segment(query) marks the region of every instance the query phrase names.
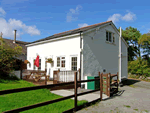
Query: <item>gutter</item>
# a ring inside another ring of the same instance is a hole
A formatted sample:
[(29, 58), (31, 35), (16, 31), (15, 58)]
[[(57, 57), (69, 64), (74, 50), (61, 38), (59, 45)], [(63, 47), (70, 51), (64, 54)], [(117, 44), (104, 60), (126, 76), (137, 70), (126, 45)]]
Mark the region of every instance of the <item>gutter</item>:
[(122, 70), (120, 69), (122, 69), (121, 64), (122, 55), (121, 50), (121, 46), (122, 34), (121, 28), (120, 26), (120, 31), (119, 44), (119, 80), (121, 84), (121, 74)]
[(83, 38), (82, 40), (81, 35), (82, 31), (80, 31), (80, 76), (81, 74), (81, 70), (83, 73), (82, 66), (82, 44)]

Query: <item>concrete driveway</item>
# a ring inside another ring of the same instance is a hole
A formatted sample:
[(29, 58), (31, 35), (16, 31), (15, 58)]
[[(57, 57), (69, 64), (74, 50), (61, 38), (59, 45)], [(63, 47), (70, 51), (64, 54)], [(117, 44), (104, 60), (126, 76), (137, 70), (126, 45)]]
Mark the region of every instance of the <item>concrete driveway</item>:
[(94, 105), (87, 108), (85, 108), (79, 111), (76, 112), (79, 113), (150, 113), (150, 82), (139, 81), (135, 80), (127, 80), (124, 86), (119, 88), (119, 91), (118, 96), (114, 96), (113, 98), (100, 102)]

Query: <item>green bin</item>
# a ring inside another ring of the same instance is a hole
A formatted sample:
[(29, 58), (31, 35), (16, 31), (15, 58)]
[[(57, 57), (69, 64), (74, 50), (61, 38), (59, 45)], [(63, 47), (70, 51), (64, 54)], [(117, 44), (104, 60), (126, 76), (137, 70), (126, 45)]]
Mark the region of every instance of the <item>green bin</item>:
[[(96, 90), (94, 89), (99, 89), (100, 87), (100, 81), (99, 80), (95, 81), (87, 82), (87, 89)], [(87, 76), (87, 80), (96, 79), (94, 78), (99, 78), (99, 76), (95, 77), (96, 76)]]

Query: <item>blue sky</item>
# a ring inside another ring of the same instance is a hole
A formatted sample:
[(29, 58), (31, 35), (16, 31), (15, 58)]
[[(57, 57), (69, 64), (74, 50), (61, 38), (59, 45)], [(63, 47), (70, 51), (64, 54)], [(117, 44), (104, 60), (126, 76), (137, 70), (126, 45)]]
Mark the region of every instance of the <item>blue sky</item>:
[(3, 32), (3, 36), (4, 38), (13, 39), (14, 35), (12, 30), (17, 29), (17, 40), (25, 41), (30, 42), (43, 38), (50, 36), (54, 34), (73, 29), (88, 25), (96, 24), (97, 23), (104, 22), (108, 20), (113, 20), (113, 21), (117, 27), (117, 28), (121, 26), (124, 29), (129, 26), (136, 27), (143, 35), (143, 33), (147, 33), (150, 29), (150, 14), (149, 16), (150, 10), (150, 1), (148, 0), (125, 0), (89, 0), (0, 0), (0, 32)]

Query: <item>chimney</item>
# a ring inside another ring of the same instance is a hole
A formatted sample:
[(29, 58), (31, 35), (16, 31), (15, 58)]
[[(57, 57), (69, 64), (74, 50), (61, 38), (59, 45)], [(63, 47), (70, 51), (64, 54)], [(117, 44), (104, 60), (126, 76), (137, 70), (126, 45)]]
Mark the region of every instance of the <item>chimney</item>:
[(14, 30), (14, 39), (13, 43), (16, 43), (16, 31), (18, 30)]

